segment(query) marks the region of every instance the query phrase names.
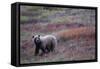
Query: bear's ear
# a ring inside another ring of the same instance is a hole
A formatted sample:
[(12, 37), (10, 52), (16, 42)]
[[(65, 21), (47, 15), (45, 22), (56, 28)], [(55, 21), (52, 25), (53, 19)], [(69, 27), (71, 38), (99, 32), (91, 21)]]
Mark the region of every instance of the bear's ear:
[(31, 37), (34, 38), (34, 35)]
[(40, 35), (37, 36), (40, 37)]

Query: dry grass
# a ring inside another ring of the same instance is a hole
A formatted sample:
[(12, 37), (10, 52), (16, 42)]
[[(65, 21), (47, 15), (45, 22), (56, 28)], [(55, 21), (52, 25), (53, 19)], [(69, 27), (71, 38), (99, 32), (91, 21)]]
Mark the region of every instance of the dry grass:
[(95, 28), (93, 27), (82, 27), (78, 28), (75, 28), (67, 30), (65, 30), (58, 32), (56, 36), (59, 38), (68, 39), (75, 38), (86, 37), (90, 37), (95, 36)]
[(35, 48), (36, 47), (32, 45), (32, 43), (31, 39), (26, 40), (22, 42), (21, 49), (21, 63), (32, 63), (45, 62), (60, 61), (66, 61), (79, 60), (83, 60), (94, 59), (95, 57), (95, 28), (93, 27), (77, 27), (79, 28), (74, 28), (62, 30), (54, 33), (56, 36), (59, 41), (60, 39), (60, 42), (58, 42), (58, 45), (56, 49), (56, 53), (50, 53), (43, 56), (34, 56)]

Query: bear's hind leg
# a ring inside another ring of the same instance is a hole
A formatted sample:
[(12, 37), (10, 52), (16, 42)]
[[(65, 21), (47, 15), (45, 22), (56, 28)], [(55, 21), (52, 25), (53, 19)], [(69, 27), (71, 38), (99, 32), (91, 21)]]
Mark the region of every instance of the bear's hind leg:
[(40, 56), (41, 56), (46, 53), (46, 52), (44, 47), (39, 48), (41, 49), (41, 53)]

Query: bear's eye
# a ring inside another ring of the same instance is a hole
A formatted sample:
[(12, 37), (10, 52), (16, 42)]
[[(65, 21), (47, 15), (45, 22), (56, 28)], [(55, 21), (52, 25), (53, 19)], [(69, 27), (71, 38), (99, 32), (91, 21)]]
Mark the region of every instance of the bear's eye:
[(36, 38), (36, 42), (40, 42), (40, 38)]

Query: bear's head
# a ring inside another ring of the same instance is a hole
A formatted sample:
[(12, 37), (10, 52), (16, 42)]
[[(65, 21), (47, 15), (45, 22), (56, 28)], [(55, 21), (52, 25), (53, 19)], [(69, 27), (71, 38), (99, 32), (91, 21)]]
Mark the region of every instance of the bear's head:
[(41, 42), (40, 35), (36, 35), (34, 36), (33, 34), (32, 38), (32, 42), (33, 40), (36, 46), (42, 45), (41, 44)]

